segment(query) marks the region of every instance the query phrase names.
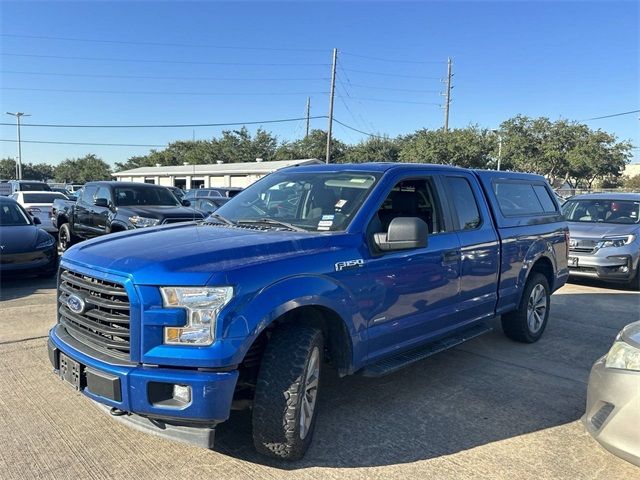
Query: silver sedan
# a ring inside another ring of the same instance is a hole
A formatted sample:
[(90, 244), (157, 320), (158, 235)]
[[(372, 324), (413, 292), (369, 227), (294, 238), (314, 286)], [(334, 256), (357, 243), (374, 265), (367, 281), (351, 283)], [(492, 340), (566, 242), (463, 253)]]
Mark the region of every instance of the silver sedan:
[(614, 454), (640, 467), (640, 321), (628, 325), (620, 332), (608, 353), (593, 365), (589, 380), (586, 412), (582, 419), (587, 430), (601, 445)]

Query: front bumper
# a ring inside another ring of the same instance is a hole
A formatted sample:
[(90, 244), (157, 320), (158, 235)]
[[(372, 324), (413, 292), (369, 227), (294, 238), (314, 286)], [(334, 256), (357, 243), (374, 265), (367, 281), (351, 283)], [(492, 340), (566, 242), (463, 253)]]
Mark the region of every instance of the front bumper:
[(592, 368), (589, 380), (586, 412), (582, 420), (588, 432), (605, 448), (614, 454), (640, 467), (640, 372), (605, 368), (605, 361), (604, 357), (596, 362)]
[[(112, 364), (92, 357), (64, 342), (66, 334), (59, 325), (50, 330), (48, 346), (50, 360), (55, 371), (59, 374), (61, 353), (73, 361), (78, 363), (80, 367), (78, 389), (92, 400), (111, 408), (112, 414), (140, 429), (171, 439), (195, 444), (208, 448), (212, 447), (214, 426), (228, 418), (238, 374), (237, 370), (229, 371), (204, 371), (193, 368), (189, 369), (165, 368), (140, 364)], [(163, 386), (178, 385), (191, 387), (191, 399), (188, 404), (177, 405), (162, 396)]]
[(0, 272), (5, 273), (21, 273), (25, 274), (49, 272), (57, 268), (57, 264), (58, 256), (55, 244), (53, 246), (40, 250), (36, 250), (29, 252), (10, 254), (12, 253), (3, 254), (0, 258)]
[[(616, 253), (602, 254), (602, 249), (594, 254), (588, 254), (574, 251), (570, 251), (569, 256), (569, 269), (570, 275), (595, 278), (604, 280), (613, 281), (627, 282), (633, 279), (638, 269), (638, 254), (634, 255), (627, 253)], [(572, 258), (576, 259), (574, 264), (570, 263)]]

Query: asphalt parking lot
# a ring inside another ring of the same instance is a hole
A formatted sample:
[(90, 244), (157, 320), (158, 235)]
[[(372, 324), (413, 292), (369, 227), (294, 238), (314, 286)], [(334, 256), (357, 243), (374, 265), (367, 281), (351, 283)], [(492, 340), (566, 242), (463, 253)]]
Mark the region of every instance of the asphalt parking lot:
[(542, 340), (534, 345), (515, 344), (504, 337), (497, 322), (494, 332), (389, 376), (375, 380), (356, 376), (340, 379), (330, 371), (323, 379), (315, 440), (303, 461), (286, 465), (261, 458), (252, 451), (248, 413), (238, 412), (218, 429), (215, 452), (170, 442), (135, 431), (102, 414), (89, 400), (67, 387), (51, 373), (46, 351), (46, 332), (55, 320), (55, 284), (47, 279), (4, 280), (0, 285), (0, 417), (0, 477), (8, 479), (41, 478), (262, 478), (342, 478), (492, 478), (526, 479), (565, 478), (640, 479), (640, 469), (608, 453), (587, 435), (579, 421), (584, 409), (589, 368), (594, 361), (607, 351), (615, 335), (624, 325), (640, 318), (640, 293), (590, 282), (568, 284), (553, 297), (550, 323)]

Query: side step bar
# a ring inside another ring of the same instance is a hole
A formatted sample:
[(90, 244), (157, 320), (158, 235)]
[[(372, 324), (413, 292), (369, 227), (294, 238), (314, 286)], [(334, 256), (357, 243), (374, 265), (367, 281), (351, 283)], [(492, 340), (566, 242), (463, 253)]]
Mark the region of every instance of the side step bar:
[(367, 366), (360, 371), (361, 375), (367, 377), (378, 377), (390, 374), (407, 366), (433, 355), (449, 349), (493, 330), (492, 327), (485, 324), (478, 324), (470, 328), (460, 331), (436, 341), (416, 348), (398, 353), (393, 356), (382, 359), (372, 364)]

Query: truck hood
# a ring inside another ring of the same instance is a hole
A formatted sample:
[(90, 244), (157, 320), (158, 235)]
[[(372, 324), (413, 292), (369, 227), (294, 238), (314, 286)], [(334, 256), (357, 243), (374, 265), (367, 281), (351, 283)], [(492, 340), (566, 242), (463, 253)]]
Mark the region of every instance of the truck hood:
[(587, 238), (600, 239), (605, 237), (635, 234), (640, 230), (640, 226), (632, 224), (591, 223), (581, 222), (568, 222), (571, 237), (576, 238)]
[(182, 224), (178, 225), (148, 228), (111, 234), (77, 244), (64, 254), (62, 263), (74, 263), (97, 270), (129, 277), (137, 284), (144, 285), (172, 284), (177, 285), (205, 285), (213, 274), (227, 272), (232, 269), (255, 263), (263, 263), (288, 257), (314, 254), (329, 248), (330, 236), (315, 233), (255, 230), (206, 224)]
[(145, 217), (157, 218), (162, 220), (168, 218), (193, 218), (197, 220), (202, 218), (202, 213), (190, 207), (178, 206), (125, 206), (121, 207), (118, 207), (118, 211), (123, 213)]

